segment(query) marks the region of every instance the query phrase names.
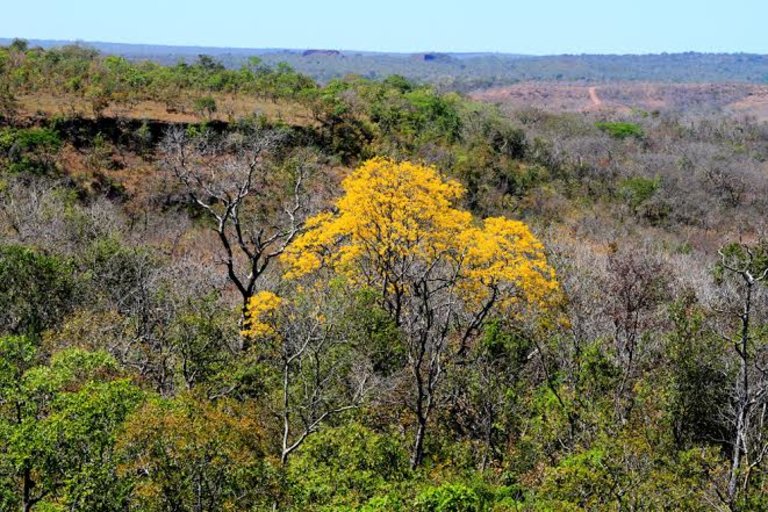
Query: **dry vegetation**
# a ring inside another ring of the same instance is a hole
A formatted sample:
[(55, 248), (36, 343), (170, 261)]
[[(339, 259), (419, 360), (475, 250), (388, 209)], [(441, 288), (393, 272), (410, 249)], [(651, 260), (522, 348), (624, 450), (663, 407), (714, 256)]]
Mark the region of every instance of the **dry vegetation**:
[[(294, 125), (310, 125), (315, 122), (309, 110), (296, 102), (284, 101), (270, 101), (244, 95), (218, 94), (212, 93), (217, 105), (217, 111), (210, 116), (211, 121), (231, 122), (237, 119), (253, 115), (265, 115), (272, 119), (279, 120)], [(202, 120), (201, 115), (194, 110), (194, 97), (178, 99), (178, 108), (169, 109), (164, 102), (147, 100), (128, 105), (112, 103), (100, 114), (105, 117), (116, 117), (135, 120), (145, 120), (169, 123), (196, 123)], [(19, 104), (19, 114), (24, 117), (72, 117), (95, 118), (90, 102), (80, 96), (72, 94), (48, 94), (42, 92), (18, 96), (17, 100)]]
[[(720, 113), (742, 117), (751, 117), (760, 122), (768, 120), (768, 86), (748, 84), (675, 84), (624, 82), (597, 84), (529, 82), (507, 86), (473, 91), (470, 96), (478, 100), (499, 104), (514, 109), (533, 107), (556, 112), (579, 112), (601, 110), (626, 114), (633, 110), (673, 112), (693, 114)], [(590, 97), (590, 89), (594, 89), (600, 100), (598, 107)]]

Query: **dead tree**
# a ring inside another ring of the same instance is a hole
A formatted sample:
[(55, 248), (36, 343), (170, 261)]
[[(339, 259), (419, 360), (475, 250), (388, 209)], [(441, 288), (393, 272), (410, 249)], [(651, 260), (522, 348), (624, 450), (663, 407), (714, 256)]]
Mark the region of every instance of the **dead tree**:
[(271, 262), (280, 255), (300, 231), (307, 212), (308, 199), (305, 193), (305, 186), (312, 167), (311, 159), (278, 168), (272, 164), (271, 156), (284, 146), (285, 136), (281, 131), (263, 130), (247, 136), (235, 134), (220, 140), (210, 133), (191, 138), (183, 129), (173, 129), (167, 135), (163, 145), (164, 165), (172, 173), (192, 202), (211, 219), (223, 253), (222, 261), (229, 279), (241, 295), (243, 319), (248, 302), (256, 290), (257, 283)]
[(659, 306), (668, 298), (668, 285), (665, 278), (667, 272), (662, 263), (658, 261), (650, 253), (620, 252), (611, 255), (608, 260), (607, 292), (610, 298), (603, 309), (612, 326), (617, 361), (621, 369), (621, 378), (615, 393), (615, 400), (617, 416), (621, 423), (625, 423), (634, 406), (634, 399), (632, 389), (636, 380), (643, 357), (649, 350), (644, 341), (644, 336), (656, 326)]
[(753, 325), (760, 284), (768, 280), (768, 268), (763, 251), (739, 244), (731, 246), (726, 250), (719, 251), (722, 268), (738, 279), (738, 308), (731, 311), (737, 320), (736, 336), (721, 334), (735, 350), (738, 367), (733, 392), (733, 400), (731, 412), (733, 425), (731, 442), (732, 450), (729, 477), (725, 498), (730, 508), (735, 510), (739, 497), (748, 490), (751, 473), (761, 465), (768, 451), (768, 441), (765, 437), (765, 426), (768, 392), (768, 370), (762, 364), (765, 356), (753, 340)]

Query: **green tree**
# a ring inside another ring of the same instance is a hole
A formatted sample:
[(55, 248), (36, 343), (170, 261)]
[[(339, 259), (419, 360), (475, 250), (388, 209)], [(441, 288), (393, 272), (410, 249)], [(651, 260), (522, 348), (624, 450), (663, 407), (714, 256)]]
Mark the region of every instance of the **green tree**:
[(19, 334), (39, 335), (45, 329), (53, 326), (63, 318), (77, 303), (78, 280), (75, 276), (75, 268), (71, 261), (58, 257), (47, 255), (24, 247), (12, 246), (0, 246), (0, 332)]
[(485, 497), (472, 488), (461, 483), (454, 483), (425, 489), (416, 497), (414, 510), (420, 512), (481, 512), (487, 509), (488, 505)]
[(644, 138), (644, 132), (642, 127), (634, 123), (624, 122), (599, 122), (594, 125), (600, 130), (612, 137), (618, 139), (624, 139), (632, 137), (639, 138)]
[(29, 128), (25, 129), (7, 128), (0, 130), (0, 164), (4, 164), (11, 173), (26, 173), (43, 174), (56, 170), (56, 157), (62, 146), (62, 142), (59, 136), (54, 130), (47, 128)]
[(131, 503), (140, 510), (148, 512), (183, 511), (196, 511), (263, 510), (271, 503), (274, 495), (270, 471), (262, 445), (265, 432), (257, 421), (261, 414), (247, 405), (228, 400), (211, 401), (186, 394), (172, 400), (164, 399), (151, 400), (129, 418), (118, 442), (118, 448), (122, 458), (121, 477), (135, 480), (131, 490)]
[(4, 454), (0, 469), (0, 501), (28, 512), (57, 504), (67, 509), (88, 510), (105, 512), (125, 506), (126, 486), (116, 477), (117, 461), (114, 455), (115, 434), (125, 418), (142, 399), (142, 392), (127, 380), (120, 378), (115, 361), (104, 353), (69, 349), (55, 354), (47, 364), (27, 337), (2, 337), (0, 342), (0, 451)]
[(324, 429), (307, 441), (303, 448), (290, 462), (288, 468), (289, 490), (294, 508), (305, 510), (344, 506), (360, 506), (375, 496), (385, 494), (412, 477), (409, 467), (407, 452), (392, 435), (377, 433), (357, 423), (348, 423), (337, 427)]

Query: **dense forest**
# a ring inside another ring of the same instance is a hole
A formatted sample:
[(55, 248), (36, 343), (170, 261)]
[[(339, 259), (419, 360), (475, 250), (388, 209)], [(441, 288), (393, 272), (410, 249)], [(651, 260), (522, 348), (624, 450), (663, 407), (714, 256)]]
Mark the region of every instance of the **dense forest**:
[(655, 111), (560, 113), (535, 108), (503, 109), (394, 75), (377, 81), (353, 74), (321, 84), (285, 64), (272, 65), (253, 57), (235, 70), (208, 56), (172, 65), (127, 60), (75, 45), (43, 50), (18, 41), (0, 49), (0, 511), (416, 511), (420, 512), (632, 510), (765, 510), (768, 506), (768, 236), (768, 125), (722, 116)]

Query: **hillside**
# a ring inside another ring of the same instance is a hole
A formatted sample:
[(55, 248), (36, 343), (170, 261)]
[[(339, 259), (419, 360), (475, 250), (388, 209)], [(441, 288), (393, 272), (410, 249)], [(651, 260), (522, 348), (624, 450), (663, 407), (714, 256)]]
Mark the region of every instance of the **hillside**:
[[(289, 66), (251, 59), (233, 68), (206, 54), (168, 65), (71, 46), (43, 49), (17, 41), (0, 49), (0, 510), (117, 512), (344, 511), (375, 512), (504, 512), (664, 510), (762, 511), (768, 504), (768, 126), (758, 119), (766, 86), (746, 83), (656, 83), (631, 81), (527, 82), (467, 94), (396, 75), (376, 80), (357, 75), (321, 82)], [(388, 56), (417, 70), (498, 61), (494, 56), (434, 56), (428, 59)], [(546, 62), (615, 62), (614, 58), (565, 57)], [(761, 67), (760, 58), (738, 62), (744, 78)], [(346, 60), (345, 54), (309, 52), (309, 60)], [(737, 61), (740, 56), (686, 56), (691, 59)], [(688, 62), (679, 75), (705, 72)]]

